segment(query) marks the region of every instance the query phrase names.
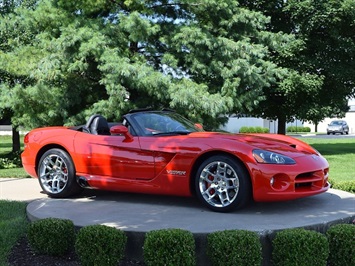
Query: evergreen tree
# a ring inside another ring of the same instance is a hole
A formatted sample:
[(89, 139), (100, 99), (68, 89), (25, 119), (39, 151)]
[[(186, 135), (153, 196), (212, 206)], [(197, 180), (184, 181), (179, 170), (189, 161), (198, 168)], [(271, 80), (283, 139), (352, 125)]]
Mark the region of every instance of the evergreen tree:
[(224, 114), (251, 112), (264, 98), (264, 90), (283, 78), (287, 71), (270, 61), (272, 51), (284, 50), (292, 39), (290, 35), (269, 32), (269, 19), (260, 13), (241, 7), (236, 0), (150, 0), (146, 1), (136, 0), (117, 1), (107, 0), (89, 0), (67, 1), (41, 0), (27, 6), (24, 1), (10, 14), (3, 15), (0, 25), (0, 33), (6, 40), (6, 48), (0, 47), (0, 70), (16, 78), (1, 83), (1, 102), (13, 110), (13, 123), (30, 128), (39, 126), (83, 123), (91, 113), (101, 113), (111, 120), (117, 119), (129, 109), (150, 106), (154, 108), (166, 107), (175, 109), (198, 122), (202, 122), (212, 127), (217, 125), (217, 117)]

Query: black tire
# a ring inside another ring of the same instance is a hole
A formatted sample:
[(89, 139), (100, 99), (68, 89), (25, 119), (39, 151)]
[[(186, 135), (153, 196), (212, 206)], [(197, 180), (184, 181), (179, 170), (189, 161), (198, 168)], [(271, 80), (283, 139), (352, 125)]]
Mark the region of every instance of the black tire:
[(207, 207), (212, 210), (218, 212), (226, 212), (244, 207), (251, 200), (251, 181), (248, 173), (241, 163), (231, 157), (223, 155), (211, 156), (199, 166), (195, 180), (195, 188), (198, 199)]
[(37, 169), (38, 179), (41, 187), (46, 194), (51, 197), (56, 198), (63, 198), (73, 196), (80, 193), (83, 190), (76, 181), (75, 171), (75, 167), (70, 156), (64, 151), (58, 148), (54, 148), (47, 151), (43, 154), (39, 162)]

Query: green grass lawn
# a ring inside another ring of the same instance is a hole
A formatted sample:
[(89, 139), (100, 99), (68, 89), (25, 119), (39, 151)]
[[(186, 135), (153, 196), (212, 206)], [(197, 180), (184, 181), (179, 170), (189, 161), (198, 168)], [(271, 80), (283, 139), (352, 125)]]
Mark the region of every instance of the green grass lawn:
[(355, 181), (355, 138), (334, 138), (330, 139), (314, 138), (302, 138), (302, 140), (313, 146), (316, 149), (328, 160), (330, 167), (330, 171), (329, 175), (331, 180), (338, 182), (349, 181)]
[(28, 222), (26, 215), (26, 210), (27, 202), (21, 202), (0, 200), (0, 265), (7, 265), (7, 259), (13, 246), (18, 240), (22, 236), (24, 236), (27, 230)]

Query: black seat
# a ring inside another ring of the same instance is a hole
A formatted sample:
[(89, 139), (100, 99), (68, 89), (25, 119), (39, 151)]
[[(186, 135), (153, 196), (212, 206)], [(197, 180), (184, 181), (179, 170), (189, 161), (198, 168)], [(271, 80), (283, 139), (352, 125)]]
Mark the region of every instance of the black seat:
[(100, 135), (111, 135), (110, 132), (110, 128), (107, 121), (103, 116), (96, 114), (90, 117), (86, 125), (86, 127), (90, 132), (91, 134)]

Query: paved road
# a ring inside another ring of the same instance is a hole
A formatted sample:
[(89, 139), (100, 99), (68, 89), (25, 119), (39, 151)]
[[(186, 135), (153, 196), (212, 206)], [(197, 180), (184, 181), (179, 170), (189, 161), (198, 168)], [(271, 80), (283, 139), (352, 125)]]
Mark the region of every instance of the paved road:
[(304, 134), (306, 135), (299, 135), (295, 137), (304, 138), (315, 138), (332, 139), (344, 139), (355, 138), (355, 134), (344, 135), (338, 134), (333, 135), (321, 134), (308, 134), (310, 135)]

